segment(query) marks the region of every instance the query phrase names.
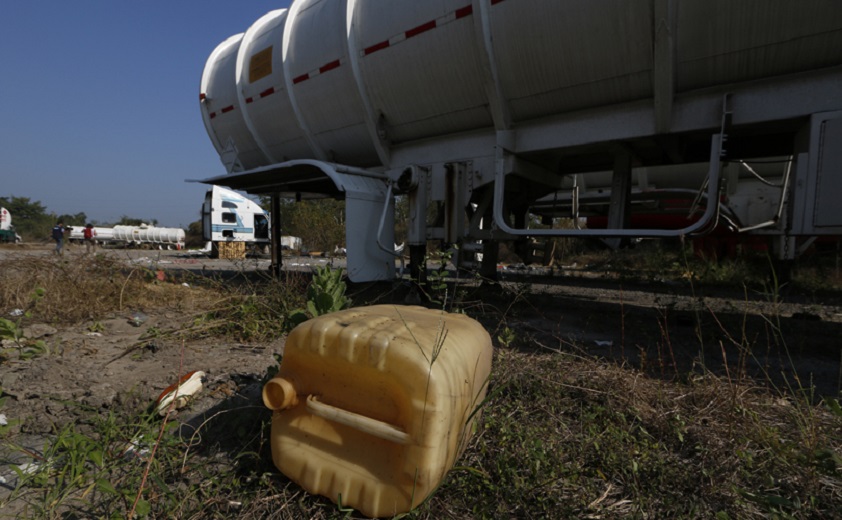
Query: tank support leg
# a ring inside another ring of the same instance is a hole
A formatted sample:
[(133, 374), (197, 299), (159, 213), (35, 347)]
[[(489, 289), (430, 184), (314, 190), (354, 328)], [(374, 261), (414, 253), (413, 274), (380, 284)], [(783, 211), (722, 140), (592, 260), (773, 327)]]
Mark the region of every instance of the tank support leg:
[(483, 240), (483, 256), (480, 268), (480, 276), (485, 280), (494, 282), (498, 280), (497, 266), (499, 255), (499, 242), (496, 240)]
[(281, 224), (280, 197), (276, 192), (271, 195), (271, 228), (270, 241), (271, 257), (270, 272), (275, 277), (279, 276), (282, 268), (282, 254), (281, 237), (282, 233)]
[(405, 296), (405, 302), (409, 304), (420, 304), (424, 298), (421, 297), (424, 293), (422, 288), (426, 282), (426, 245), (409, 245), (410, 259), (410, 263), (409, 267), (411, 280), (409, 293)]
[[(608, 229), (627, 229), (630, 221), (631, 170), (631, 154), (626, 150), (620, 150), (615, 153), (610, 203), (608, 214)], [(618, 249), (628, 244), (628, 237), (611, 237), (603, 240), (612, 249)]]
[(410, 245), (410, 275), (413, 283), (423, 285), (426, 281), (426, 245)]
[(773, 248), (774, 252), (773, 265), (773, 280), (777, 286), (779, 288), (787, 284), (791, 281), (792, 268), (796, 257), (797, 251), (796, 237), (785, 235), (773, 237)]

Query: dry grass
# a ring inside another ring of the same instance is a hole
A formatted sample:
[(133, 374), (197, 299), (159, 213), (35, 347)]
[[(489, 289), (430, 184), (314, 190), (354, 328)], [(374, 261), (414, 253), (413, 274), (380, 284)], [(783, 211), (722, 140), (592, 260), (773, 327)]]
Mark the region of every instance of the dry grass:
[(177, 310), (187, 314), (194, 313), (196, 317), (193, 324), (178, 335), (185, 338), (218, 334), (229, 335), (237, 339), (255, 341), (273, 339), (282, 333), (286, 316), (294, 309), (303, 306), (307, 279), (298, 272), (278, 279), (267, 276), (242, 276), (233, 281), (194, 275), (186, 271), (166, 271), (162, 268), (133, 264), (113, 255), (69, 256), (61, 257), (39, 254), (5, 260), (0, 271), (0, 315), (6, 315), (15, 310), (23, 311), (29, 320), (55, 324), (71, 324), (99, 320), (130, 311)]
[(39, 255), (30, 255), (5, 259), (0, 274), (0, 311), (20, 309), (45, 322), (52, 323), (73, 323), (96, 319), (129, 309), (175, 308), (187, 310), (207, 308), (218, 297), (218, 293), (203, 289), (184, 291), (180, 279), (158, 280), (158, 271), (140, 266), (133, 266), (112, 257), (101, 255), (63, 257)]
[[(733, 383), (705, 374), (681, 384), (652, 379), (627, 368), (559, 352), (529, 353), (499, 347), (495, 354), (490, 401), (484, 407), (481, 430), (438, 491), (428, 501), (404, 517), (424, 520), (520, 518), (527, 519), (728, 518), (838, 518), (842, 510), (842, 438), (839, 434), (842, 419), (823, 406), (814, 407), (796, 399), (769, 394), (765, 389)], [(271, 478), (236, 516), (241, 517), (333, 519), (357, 517), (318, 497), (309, 497), (284, 478)]]
[[(834, 398), (813, 405), (804, 397), (775, 393), (744, 380), (738, 383), (703, 372), (669, 381), (649, 377), (634, 369), (561, 351), (516, 349), (519, 340), (496, 345), (489, 401), (485, 402), (480, 431), (438, 491), (426, 503), (403, 517), (420, 519), (507, 518), (842, 518), (842, 415)], [(135, 438), (158, 439), (159, 419), (93, 411), (84, 420), (96, 433), (83, 435), (71, 425), (56, 431), (55, 452), (64, 464), (54, 474), (34, 475), (28, 482), (42, 493), (12, 496), (32, 500), (33, 518), (126, 517), (137, 493), (142, 491), (143, 518), (242, 518), (315, 519), (358, 518), (323, 498), (308, 495), (272, 467), (267, 441), (269, 414), (258, 402), (237, 402), (205, 423), (190, 443), (167, 430), (161, 438), (148, 480), (141, 480), (143, 467), (108, 448), (113, 439)], [(178, 279), (158, 280), (157, 272), (98, 257), (69, 261), (52, 257), (5, 262), (0, 277), (3, 310), (23, 308), (48, 322), (67, 323), (99, 318), (126, 308), (187, 308), (206, 318), (194, 333), (266, 338), (281, 334), (280, 323), (291, 310), (301, 306), (306, 280), (300, 277), (229, 284), (208, 280), (187, 280), (202, 290), (183, 291)], [(499, 323), (530, 295), (501, 294)], [(488, 302), (465, 309), (482, 309), (486, 323), (495, 306)], [(80, 475), (78, 482), (60, 479), (70, 473)]]
[[(485, 429), (462, 464), (473, 469), (456, 473), (442, 493), (433, 500), (430, 507), (454, 510), (453, 501), (464, 496), (462, 513), (468, 517), (571, 518), (764, 518), (771, 516), (806, 518), (833, 518), (842, 511), (842, 482), (838, 460), (842, 450), (841, 419), (822, 407), (812, 407), (802, 401), (775, 396), (759, 388), (734, 384), (705, 374), (680, 385), (649, 378), (627, 368), (561, 353), (530, 354), (500, 349), (495, 360), (494, 384), (497, 394), (484, 413)], [(486, 497), (477, 508), (476, 496)], [(827, 464), (835, 455), (837, 462)]]

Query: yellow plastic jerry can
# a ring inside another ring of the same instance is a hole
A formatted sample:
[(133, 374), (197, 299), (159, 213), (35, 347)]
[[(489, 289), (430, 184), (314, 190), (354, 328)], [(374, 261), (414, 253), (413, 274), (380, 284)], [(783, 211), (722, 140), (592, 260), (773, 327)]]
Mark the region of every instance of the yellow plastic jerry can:
[(282, 472), (310, 493), (319, 494), (373, 518), (405, 513), (422, 502), (435, 490), (467, 444), (485, 394), (491, 367), (492, 350), (490, 336), (480, 324), (467, 316), (413, 306), (378, 305), (345, 310), (312, 319), (296, 327), (289, 335), (278, 374), (263, 387), (263, 401), (273, 411), (271, 441), (273, 462)]

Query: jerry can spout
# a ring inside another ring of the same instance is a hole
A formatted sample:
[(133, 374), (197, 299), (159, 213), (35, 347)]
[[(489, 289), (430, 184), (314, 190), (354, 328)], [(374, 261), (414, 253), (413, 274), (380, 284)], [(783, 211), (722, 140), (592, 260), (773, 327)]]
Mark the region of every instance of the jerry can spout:
[(265, 384), (262, 391), (262, 397), (265, 406), (273, 411), (287, 409), (296, 406), (298, 402), (297, 394), (293, 382), (282, 377), (274, 377)]

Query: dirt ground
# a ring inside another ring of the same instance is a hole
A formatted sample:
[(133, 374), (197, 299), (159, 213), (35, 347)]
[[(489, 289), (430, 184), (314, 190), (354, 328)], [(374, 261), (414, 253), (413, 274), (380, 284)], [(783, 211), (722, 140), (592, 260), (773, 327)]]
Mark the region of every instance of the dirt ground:
[[(545, 272), (508, 269), (500, 271), (505, 289), (481, 287), (467, 280), (455, 290), (469, 314), (475, 314), (499, 343), (505, 337), (512, 347), (541, 352), (560, 349), (613, 359), (657, 377), (678, 378), (700, 365), (728, 377), (752, 376), (780, 386), (796, 385), (796, 375), (823, 395), (839, 395), (841, 371), (842, 301), (838, 296), (791, 295), (776, 304), (769, 295), (723, 290), (704, 290), (681, 283), (644, 283), (596, 280), (572, 269), (549, 276)], [(107, 412), (118, 407), (151, 406), (162, 391), (177, 380), (178, 376), (198, 369), (205, 373), (203, 389), (188, 407), (177, 412), (177, 420), (192, 426), (207, 412), (235, 398), (260, 407), (261, 381), (283, 350), (283, 339), (266, 344), (162, 340), (139, 345), (140, 338), (151, 330), (178, 330), (194, 316), (171, 311), (134, 315), (131, 311), (101, 319), (102, 329), (92, 332), (87, 323), (64, 328), (41, 323), (26, 327), (27, 336), (45, 340), (50, 353), (28, 360), (0, 364), (0, 383), (5, 401), (0, 412), (32, 450), (38, 451), (55, 424), (77, 418), (80, 405)], [(107, 253), (122, 256), (128, 262), (155, 264), (160, 268), (219, 273), (268, 268), (268, 259), (250, 259), (240, 262), (213, 260), (194, 252), (119, 250)], [(402, 283), (351, 286), (349, 292), (356, 303), (369, 301), (377, 291), (390, 294), (386, 298), (399, 303), (405, 296)], [(0, 459), (0, 487), (14, 489), (15, 475), (8, 465), (21, 462), (17, 453)], [(306, 269), (325, 259), (285, 259), (286, 267)], [(0, 251), (0, 261), (9, 254), (49, 254), (49, 251), (19, 253), (6, 249)]]
[[(27, 360), (10, 360), (0, 365), (0, 386), (4, 400), (0, 413), (0, 422), (10, 424), (16, 441), (37, 454), (44, 448), (44, 439), (58, 426), (83, 416), (82, 409), (100, 410), (104, 413), (118, 409), (140, 409), (153, 405), (163, 391), (182, 375), (194, 371), (205, 372), (203, 388), (189, 406), (177, 411), (174, 419), (193, 428), (219, 404), (236, 398), (262, 406), (260, 395), (262, 379), (282, 352), (283, 340), (257, 345), (211, 341), (180, 341), (176, 339), (141, 340), (155, 331), (176, 331), (184, 328), (195, 316), (187, 312), (128, 310), (97, 321), (65, 327), (59, 327), (44, 323), (31, 323), (23, 329), (25, 337), (43, 340), (49, 349), (46, 353)], [(124, 257), (128, 263), (168, 266), (210, 270), (243, 268), (226, 261), (215, 261), (199, 257), (206, 265), (202, 265), (193, 254), (177, 251), (114, 250), (106, 253)], [(0, 497), (15, 487), (16, 475), (9, 465), (27, 462), (19, 451), (0, 450)], [(0, 263), (11, 254), (22, 255), (50, 254), (49, 250), (24, 250), (20, 252), (0, 249)], [(78, 254), (71, 246), (65, 255)], [(15, 320), (13, 309), (5, 318)]]

